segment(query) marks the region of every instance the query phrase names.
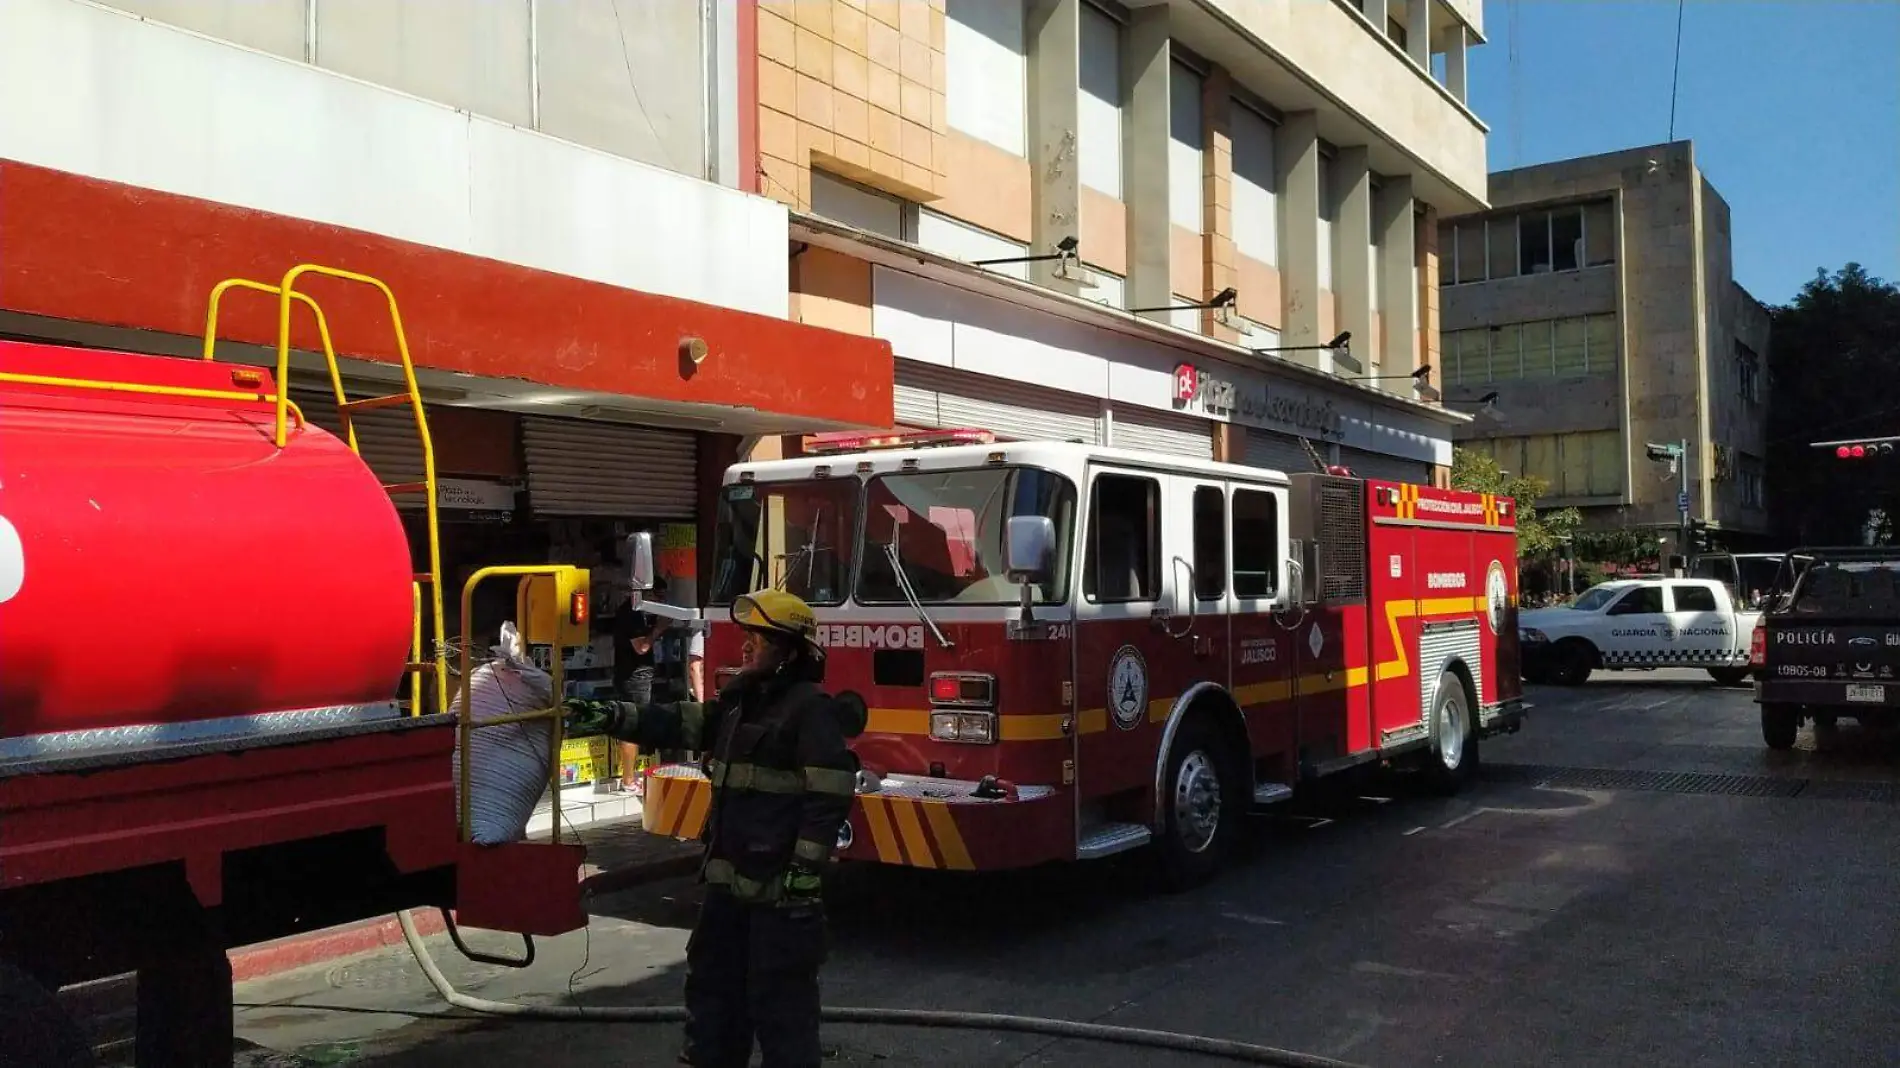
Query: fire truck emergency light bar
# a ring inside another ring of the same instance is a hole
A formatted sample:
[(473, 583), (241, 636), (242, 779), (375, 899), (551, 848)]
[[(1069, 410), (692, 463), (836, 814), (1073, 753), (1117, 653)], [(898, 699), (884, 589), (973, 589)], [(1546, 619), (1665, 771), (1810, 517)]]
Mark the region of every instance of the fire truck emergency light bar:
[(878, 450), (986, 444), (994, 444), (995, 436), (991, 431), (971, 429), (922, 431), (898, 433), (826, 435), (807, 438), (803, 448), (808, 455), (817, 455)]
[(1879, 438), (1818, 442), (1810, 443), (1810, 447), (1832, 449), (1838, 459), (1855, 459), (1885, 457), (1894, 455), (1896, 443), (1900, 443), (1900, 437), (1883, 437)]

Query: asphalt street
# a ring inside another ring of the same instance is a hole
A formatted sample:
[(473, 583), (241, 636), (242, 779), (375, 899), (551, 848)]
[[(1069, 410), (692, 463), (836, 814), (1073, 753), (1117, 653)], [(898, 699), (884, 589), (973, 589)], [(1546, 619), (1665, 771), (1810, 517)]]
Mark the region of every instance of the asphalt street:
[[(1181, 896), (1156, 893), (1135, 857), (1001, 876), (856, 870), (834, 906), (834, 948), (825, 983), (827, 1003), (1018, 1013), (1212, 1035), (1337, 1057), (1367, 1065), (1871, 1065), (1900, 1063), (1900, 903), (1892, 889), (1900, 845), (1900, 742), (1849, 726), (1818, 742), (1806, 729), (1795, 752), (1772, 754), (1762, 746), (1750, 692), (1713, 687), (1699, 672), (1601, 673), (1581, 689), (1536, 689), (1526, 731), (1484, 745), (1485, 777), (1454, 800), (1419, 797), (1398, 780), (1317, 794), (1255, 821), (1245, 858), (1215, 883)], [(400, 949), (241, 986), (240, 1036), (264, 1048), (250, 1063), (421, 1068), (517, 1063), (674, 1064), (676, 1026), (479, 1020), (447, 1011)], [(476, 996), (543, 1004), (621, 1005), (677, 1003), (695, 891), (682, 880), (595, 900), (590, 931), (544, 944), (536, 966), (522, 973), (465, 963), (444, 942), (435, 951), (455, 983)], [(825, 1032), (838, 1065), (1134, 1067), (1219, 1064), (1188, 1056), (1026, 1036), (834, 1026)]]

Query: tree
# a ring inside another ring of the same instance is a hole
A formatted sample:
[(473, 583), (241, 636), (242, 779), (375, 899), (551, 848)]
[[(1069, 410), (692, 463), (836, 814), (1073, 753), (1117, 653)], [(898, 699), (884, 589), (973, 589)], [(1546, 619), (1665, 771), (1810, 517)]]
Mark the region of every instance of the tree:
[(1858, 263), (1850, 263), (1835, 273), (1821, 268), (1788, 305), (1771, 309), (1771, 343), (1768, 380), (1769, 424), (1766, 464), (1768, 505), (1775, 532), (1786, 544), (1858, 544), (1871, 514), (1900, 515), (1900, 459), (1845, 461), (1809, 443), (1856, 438), (1900, 436), (1900, 288), (1867, 273)]
[(1531, 558), (1552, 555), (1561, 543), (1572, 536), (1581, 522), (1580, 513), (1574, 508), (1538, 513), (1535, 503), (1548, 491), (1548, 482), (1533, 476), (1506, 474), (1494, 459), (1482, 453), (1460, 448), (1454, 450), (1451, 482), (1454, 488), (1511, 497), (1515, 500), (1517, 537), (1520, 557)]

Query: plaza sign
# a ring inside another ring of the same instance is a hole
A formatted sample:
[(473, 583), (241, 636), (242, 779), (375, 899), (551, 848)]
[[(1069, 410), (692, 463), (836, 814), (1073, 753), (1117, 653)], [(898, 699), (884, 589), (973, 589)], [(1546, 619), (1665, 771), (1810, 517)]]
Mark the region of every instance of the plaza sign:
[(1330, 440), (1343, 439), (1346, 419), (1332, 400), (1295, 392), (1262, 379), (1241, 383), (1208, 372), (1189, 362), (1176, 365), (1173, 378), (1174, 407), (1197, 412), (1210, 417), (1244, 424), (1265, 426)]

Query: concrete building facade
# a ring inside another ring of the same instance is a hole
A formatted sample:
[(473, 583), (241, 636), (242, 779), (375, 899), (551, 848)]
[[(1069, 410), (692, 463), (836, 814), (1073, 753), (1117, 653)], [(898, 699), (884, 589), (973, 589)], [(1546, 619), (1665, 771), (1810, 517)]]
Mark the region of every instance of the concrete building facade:
[(793, 208), (792, 317), (890, 341), (896, 358), (895, 419), (903, 427), (976, 426), (1015, 436), (1039, 433), (1306, 470), (1305, 445), (1367, 473), (1423, 481), (1445, 478), (1452, 428), (1468, 418), (1431, 400), (1438, 343), (1436, 219), (1484, 206), (1484, 126), (1466, 104), (1466, 49), (1482, 42), (1481, 4), (1464, 0), (760, 0), (756, 55), (760, 192)]
[(1473, 401), (1496, 393), (1495, 408), (1458, 430), (1459, 446), (1487, 450), (1507, 470), (1538, 476), (1551, 484), (1544, 505), (1580, 508), (1589, 529), (1674, 529), (1678, 522), (1678, 481), (1646, 456), (1646, 443), (1688, 442), (1691, 517), (1707, 522), (1732, 547), (1749, 547), (1768, 531), (1763, 481), (1766, 451), (1768, 312), (1732, 278), (1730, 208), (1697, 166), (1692, 142), (1676, 142), (1491, 174), (1491, 210), (1446, 220), (1439, 231), (1445, 394), (1453, 401)]

